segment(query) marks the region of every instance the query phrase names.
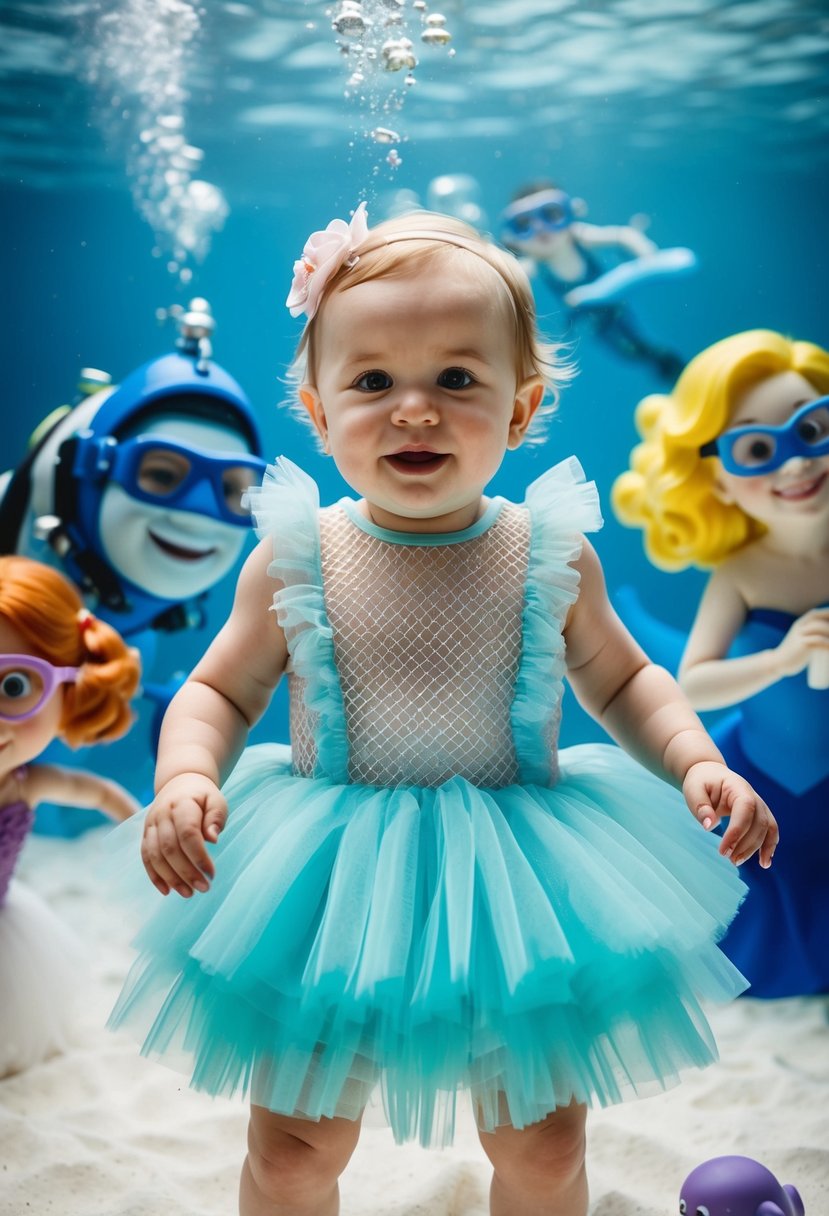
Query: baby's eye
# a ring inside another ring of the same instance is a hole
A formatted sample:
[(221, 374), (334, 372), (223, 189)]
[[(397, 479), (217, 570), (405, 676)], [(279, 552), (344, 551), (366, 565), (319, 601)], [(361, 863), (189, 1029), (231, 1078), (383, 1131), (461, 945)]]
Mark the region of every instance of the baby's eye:
[(455, 390), (467, 387), (473, 383), (473, 378), (469, 372), (462, 368), (456, 367), (446, 369), (439, 374), (437, 381), (438, 385), (444, 388)]
[(389, 388), (393, 383), (391, 377), (386, 373), (380, 370), (371, 370), (363, 374), (354, 381), (353, 387), (365, 392), (379, 392)]

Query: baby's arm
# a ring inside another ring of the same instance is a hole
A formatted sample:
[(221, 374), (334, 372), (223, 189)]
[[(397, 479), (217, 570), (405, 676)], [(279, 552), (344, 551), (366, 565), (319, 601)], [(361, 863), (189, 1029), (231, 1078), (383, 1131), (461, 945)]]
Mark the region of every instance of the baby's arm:
[(801, 615), (793, 624), (779, 645), (744, 656), (726, 658), (731, 643), (745, 620), (748, 607), (731, 573), (731, 565), (727, 563), (713, 573), (703, 595), (680, 666), (679, 680), (695, 709), (708, 710), (733, 705), (750, 697), (783, 678), (801, 672), (818, 652), (829, 653), (829, 609), (814, 609)]
[(88, 770), (76, 770), (47, 764), (30, 766), (24, 781), (24, 796), (29, 805), (34, 807), (43, 802), (47, 802), (99, 811), (116, 820), (124, 820), (140, 809), (140, 804), (121, 786)]
[(680, 786), (690, 809), (708, 831), (725, 816), (731, 817), (719, 848), (738, 865), (759, 849), (761, 864), (768, 867), (778, 840), (777, 825), (766, 804), (744, 779), (730, 770), (675, 680), (667, 671), (652, 664), (618, 618), (608, 599), (600, 564), (592, 547), (586, 541), (578, 566), (581, 577), (580, 595), (569, 614), (565, 630), (569, 679), (580, 702), (620, 745), (650, 770)]
[(146, 816), (141, 856), (150, 879), (163, 895), (174, 889), (187, 898), (196, 890), (206, 891), (215, 869), (204, 842), (215, 842), (225, 823), (227, 806), (219, 788), (237, 761), (250, 729), (265, 711), (287, 661), (286, 642), (271, 607), (276, 583), (266, 573), (272, 557), (272, 542), (265, 538), (249, 556), (240, 574), (231, 615), (198, 664), (169, 704), (161, 730), (155, 782), (156, 796)]

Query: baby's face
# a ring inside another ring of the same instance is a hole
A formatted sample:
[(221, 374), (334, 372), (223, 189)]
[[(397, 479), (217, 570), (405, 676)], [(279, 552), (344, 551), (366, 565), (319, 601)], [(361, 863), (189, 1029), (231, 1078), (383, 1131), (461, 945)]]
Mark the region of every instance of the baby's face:
[(364, 282), (334, 293), (323, 305), (316, 337), (317, 384), (303, 387), (302, 396), (325, 445), (348, 484), (365, 498), (374, 523), (393, 530), (425, 532), (457, 531), (471, 525), (480, 514), (482, 490), (497, 470), (507, 447), (518, 447), (544, 391), (538, 379), (518, 383), (510, 299), (503, 279), (483, 261), (472, 269), (467, 256), (447, 258), (446, 274), (428, 271)]

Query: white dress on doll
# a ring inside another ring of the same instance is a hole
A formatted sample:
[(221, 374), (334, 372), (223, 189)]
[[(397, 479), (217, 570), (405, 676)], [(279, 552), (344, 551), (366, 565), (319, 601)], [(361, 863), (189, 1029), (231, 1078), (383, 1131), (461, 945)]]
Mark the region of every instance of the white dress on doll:
[(84, 955), (81, 944), (52, 911), (37, 893), (12, 877), (33, 821), (33, 811), (24, 801), (16, 801), (0, 807), (0, 1078), (22, 1071), (65, 1049), (83, 969)]

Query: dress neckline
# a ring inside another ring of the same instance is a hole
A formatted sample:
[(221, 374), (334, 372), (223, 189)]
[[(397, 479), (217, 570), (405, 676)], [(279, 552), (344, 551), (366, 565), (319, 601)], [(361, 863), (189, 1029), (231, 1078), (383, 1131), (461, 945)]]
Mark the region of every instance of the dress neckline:
[(361, 512), (356, 501), (347, 497), (340, 499), (339, 504), (352, 523), (367, 534), (392, 544), (412, 546), (431, 546), (461, 543), (480, 536), (492, 526), (498, 517), (506, 500), (499, 496), (491, 499), (480, 518), (467, 528), (459, 531), (440, 533), (423, 533), (394, 531), (380, 527), (364, 516)]

